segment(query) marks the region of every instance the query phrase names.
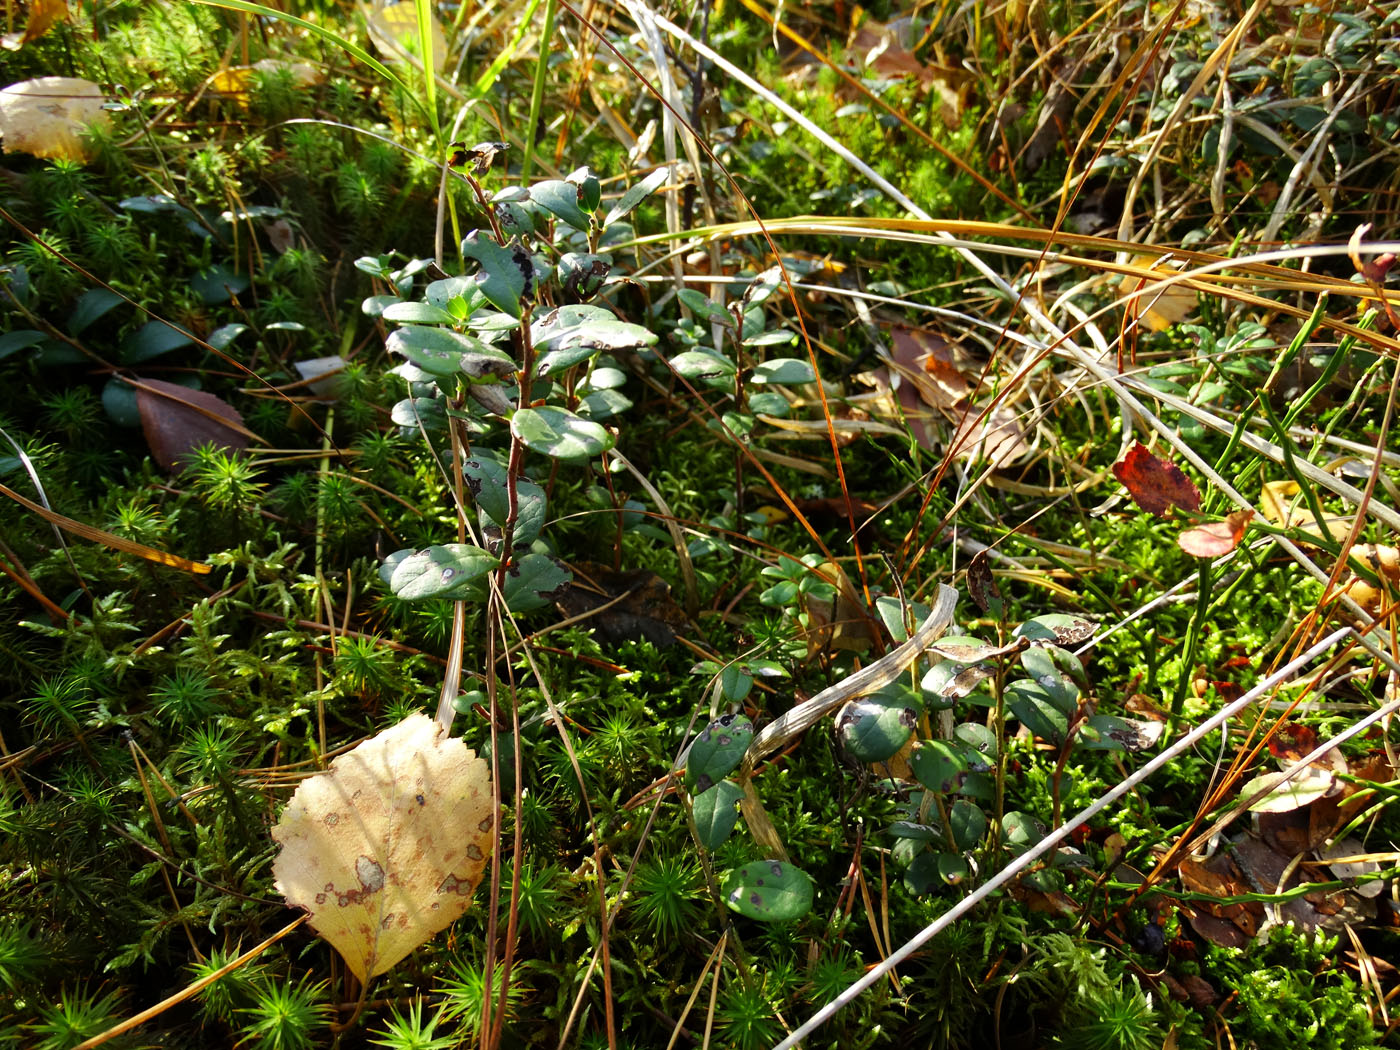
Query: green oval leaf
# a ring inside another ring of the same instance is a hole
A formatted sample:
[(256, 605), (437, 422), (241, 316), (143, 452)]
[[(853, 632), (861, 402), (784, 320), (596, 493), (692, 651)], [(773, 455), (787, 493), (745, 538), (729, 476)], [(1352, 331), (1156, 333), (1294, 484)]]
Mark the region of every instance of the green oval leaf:
[(113, 291), (103, 288), (91, 288), (78, 298), (68, 319), (68, 330), (70, 334), (77, 335), (97, 320), (125, 301), (124, 297)]
[(939, 880), (947, 886), (956, 886), (964, 882), (970, 871), (966, 858), (957, 854), (944, 852), (937, 855), (936, 860), (936, 868)]
[(43, 332), (35, 330), (20, 329), (0, 335), (0, 360), (41, 343), (47, 338)]
[[(509, 519), (510, 507), (509, 477), (507, 469), (497, 461), (481, 456), (463, 461), (463, 473), (468, 488), (483, 520), (483, 526), (494, 525), (495, 538), (499, 544), (501, 530)], [(517, 517), (513, 534), (513, 546), (529, 545), (539, 534), (545, 522), (547, 511), (547, 499), (544, 490), (529, 479), (521, 477), (516, 480)]]
[(955, 741), (963, 745), (964, 751), (972, 762), (974, 770), (983, 771), (989, 770), (998, 753), (997, 740), (995, 732), (985, 725), (973, 722), (964, 722), (955, 726), (953, 734)]
[(391, 410), (391, 421), (399, 426), (411, 427), (416, 429), (421, 425), (424, 429), (435, 432), (444, 430), (447, 418), (446, 404), (443, 400), (434, 398), (413, 398), (397, 401)]
[(606, 308), (585, 304), (562, 307), (549, 312), (531, 326), (531, 341), (539, 353), (537, 374), (541, 376), (587, 359), (602, 350), (615, 351), (634, 350), (657, 343), (657, 335), (642, 326), (620, 321)]
[(386, 320), (397, 323), (430, 325), (453, 324), (459, 319), (446, 310), (427, 302), (395, 302), (384, 309), (381, 316)]
[(1009, 709), (1022, 724), (1035, 735), (1058, 746), (1064, 742), (1068, 728), (1069, 712), (1061, 708), (1046, 690), (1030, 680), (1017, 680), (1006, 687), (1006, 696)]
[(595, 212), (601, 203), (601, 185), (600, 181), (587, 166), (582, 166), (569, 173), (565, 180), (578, 187), (578, 203), (583, 210), (590, 213)]
[(480, 231), (473, 231), (461, 243), (462, 254), (476, 261), (481, 268), (474, 278), (478, 289), (493, 306), (514, 318), (521, 317), (521, 297), (533, 293), (535, 285), (534, 267), (529, 253), (516, 244), (505, 249)]
[(988, 821), (980, 807), (964, 799), (959, 799), (950, 807), (948, 821), (955, 845), (961, 850), (970, 851), (980, 844), (987, 830)]
[(900, 688), (853, 699), (843, 706), (836, 718), (837, 734), (845, 748), (857, 759), (863, 762), (878, 762), (891, 758), (903, 747), (917, 726), (921, 705), (910, 690)]
[(633, 407), (633, 401), (615, 389), (604, 389), (589, 393), (584, 396), (577, 407), (581, 417), (595, 421), (607, 419), (622, 413)]
[(479, 591), (475, 583), (497, 566), (497, 559), (474, 545), (455, 543), (430, 547), (412, 553), (396, 562), (389, 580), (390, 590), (402, 600), (418, 600), (430, 598), (457, 599)]
[(764, 362), (755, 367), (749, 381), (754, 384), (785, 384), (806, 383), (814, 381), (815, 373), (810, 363), (806, 360), (787, 358), (780, 358)]
[(204, 303), (212, 305), (229, 302), (233, 297), (247, 290), (251, 283), (248, 276), (237, 272), (221, 264), (217, 264), (196, 272), (190, 279), (191, 287)]
[(1002, 821), (1002, 828), (1005, 844), (1013, 854), (1019, 854), (1037, 844), (1045, 833), (1045, 828), (1039, 821), (1029, 815), (1019, 811), (1012, 811), (1005, 814)]
[(583, 419), (568, 411), (552, 407), (516, 411), (511, 418), (511, 432), (528, 447), (537, 452), (554, 458), (571, 459), (590, 457), (611, 448), (614, 442), (612, 435), (601, 425)]
[[(919, 896), (942, 887), (943, 883), (938, 873), (937, 859), (939, 855), (931, 852), (923, 848), (909, 863), (903, 875), (904, 886), (912, 895)], [(903, 845), (903, 842), (897, 842), (896, 846)]]
[(1080, 695), (1079, 686), (1061, 670), (1059, 659), (1064, 658), (1072, 661), (1074, 657), (1057, 647), (1051, 648), (1032, 647), (1021, 654), (1022, 666), (1051, 697), (1059, 709), (1069, 712), (1074, 710)]
[(628, 189), (609, 211), (604, 220), (604, 226), (608, 226), (627, 215), (646, 198), (667, 181), (670, 175), (670, 169), (664, 166), (653, 171), (640, 182)]
[(728, 379), (737, 373), (737, 366), (726, 357), (710, 352), (694, 350), (683, 353), (670, 361), (670, 365), (678, 374), (687, 379), (711, 381)]
[(753, 737), (753, 722), (744, 715), (731, 713), (721, 716), (703, 730), (690, 747), (685, 759), (685, 787), (695, 796), (702, 794), (719, 782), (738, 766)]
[(133, 364), (153, 358), (190, 344), (194, 341), (191, 336), (160, 320), (151, 320), (141, 326), (124, 341), (122, 349), (122, 358), (125, 364)]
[(786, 862), (775, 860), (764, 860), (750, 863), (727, 873), (722, 889), (728, 907), (744, 916), (763, 921), (784, 921), (800, 918), (812, 908), (814, 889), (811, 878), (799, 869)]
[(608, 258), (594, 254), (569, 252), (560, 257), (557, 267), (558, 280), (570, 298), (590, 299), (600, 291), (612, 268)]
[(736, 824), (738, 815), (738, 804), (743, 794), (740, 788), (728, 780), (721, 780), (712, 787), (695, 796), (692, 802), (692, 811), (700, 844), (713, 852), (728, 839)]
[(411, 325), (397, 329), (388, 336), (385, 347), (389, 352), (400, 354), (422, 370), (438, 378), (462, 374), (470, 380), (492, 381), (514, 375), (517, 366), (508, 354), (473, 337), (444, 328)]
[(586, 232), (589, 228), (589, 218), (579, 205), (579, 187), (563, 180), (546, 180), (529, 187), (530, 199), (575, 229)]

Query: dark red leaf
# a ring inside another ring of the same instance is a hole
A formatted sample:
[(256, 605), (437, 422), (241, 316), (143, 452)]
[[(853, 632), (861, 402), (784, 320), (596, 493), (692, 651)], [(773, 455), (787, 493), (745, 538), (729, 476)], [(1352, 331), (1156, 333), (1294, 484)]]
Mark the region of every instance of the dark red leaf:
[(1194, 511), (1200, 509), (1200, 495), (1193, 482), (1178, 468), (1169, 462), (1155, 457), (1139, 442), (1135, 442), (1123, 460), (1113, 465), (1113, 474), (1127, 489), (1141, 509), (1158, 516), (1164, 516), (1171, 507)]

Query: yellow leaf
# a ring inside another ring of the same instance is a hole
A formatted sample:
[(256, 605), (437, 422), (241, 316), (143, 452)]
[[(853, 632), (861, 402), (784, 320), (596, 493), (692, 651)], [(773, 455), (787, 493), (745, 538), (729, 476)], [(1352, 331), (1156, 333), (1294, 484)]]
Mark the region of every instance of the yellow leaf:
[(248, 106), (250, 99), (254, 73), (274, 75), (286, 70), (292, 83), (300, 87), (312, 86), (321, 81), (323, 75), (313, 66), (304, 62), (291, 62), (279, 59), (265, 58), (249, 66), (233, 66), (215, 72), (208, 81), (208, 87), (212, 92), (229, 97), (242, 106)]
[(69, 15), (67, 0), (32, 0), (29, 6), (28, 18), (24, 32), (9, 33), (0, 38), (0, 45), (9, 50), (18, 50), (28, 43), (44, 35), (55, 24), (68, 21)]
[[(1149, 290), (1151, 284), (1169, 279), (1178, 272), (1174, 266), (1163, 265), (1150, 268), (1151, 276), (1124, 275), (1119, 284), (1123, 294), (1143, 293), (1129, 300), (1126, 309), (1129, 318), (1138, 318), (1151, 331), (1160, 332), (1183, 320), (1195, 311), (1196, 305), (1196, 291), (1179, 284), (1170, 285), (1163, 289)], [(1139, 256), (1132, 261), (1139, 266), (1150, 265), (1153, 260)]]
[(110, 118), (103, 109), (104, 97), (100, 88), (88, 80), (64, 77), (42, 77), (13, 84), (0, 91), (0, 135), (4, 135), (4, 152), (24, 152), (40, 158), (83, 162), (88, 159), (86, 146), (80, 135), (88, 125), (109, 126)]
[(385, 971), (458, 918), (469, 907), (491, 849), (495, 804), (486, 763), (426, 715), (414, 714), (333, 761), (328, 771), (302, 782), (271, 835), (283, 847), (273, 866), (275, 885), (290, 904), (307, 909), (312, 927), (336, 948), (362, 983)]
[(1339, 541), (1347, 535), (1352, 520), (1342, 515), (1326, 515), (1321, 521), (1309, 511), (1303, 499), (1299, 485), (1292, 481), (1270, 481), (1261, 486), (1260, 507), (1266, 519), (1285, 528), (1295, 527), (1305, 535)]

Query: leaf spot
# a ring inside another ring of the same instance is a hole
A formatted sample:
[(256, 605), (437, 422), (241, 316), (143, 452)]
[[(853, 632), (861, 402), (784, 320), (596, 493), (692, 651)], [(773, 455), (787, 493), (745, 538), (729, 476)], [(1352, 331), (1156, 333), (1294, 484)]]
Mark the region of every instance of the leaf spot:
[(379, 863), (367, 855), (362, 855), (357, 859), (355, 867), (357, 876), (364, 891), (372, 893), (382, 890), (385, 882), (383, 869)]

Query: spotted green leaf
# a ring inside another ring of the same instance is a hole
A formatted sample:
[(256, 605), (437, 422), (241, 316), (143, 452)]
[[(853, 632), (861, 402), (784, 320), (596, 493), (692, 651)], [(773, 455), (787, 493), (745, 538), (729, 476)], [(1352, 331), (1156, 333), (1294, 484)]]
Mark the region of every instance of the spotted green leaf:
[(745, 916), (762, 921), (784, 921), (800, 918), (811, 909), (815, 889), (811, 878), (799, 869), (786, 862), (775, 860), (763, 860), (750, 863), (729, 872), (723, 881), (722, 890), (727, 907)]
[(836, 729), (841, 742), (856, 759), (863, 762), (880, 762), (893, 757), (905, 744), (917, 726), (922, 704), (911, 690), (897, 686), (871, 695), (857, 698), (844, 705), (837, 714)]
[(516, 369), (514, 361), (507, 353), (473, 337), (444, 328), (418, 325), (411, 325), (394, 330), (385, 341), (388, 352), (401, 354), (419, 368), (435, 377), (441, 378), (461, 374), (469, 380), (486, 381), (513, 375)]
[(691, 746), (685, 760), (685, 787), (695, 796), (702, 794), (720, 781), (738, 766), (753, 736), (753, 722), (742, 714), (726, 714), (715, 720), (702, 731)]
[(969, 758), (963, 749), (946, 740), (923, 740), (918, 742), (910, 757), (910, 766), (917, 780), (931, 791), (942, 793), (955, 792), (960, 788), (971, 769)]
[(589, 227), (589, 218), (579, 205), (579, 187), (572, 183), (561, 180), (546, 180), (533, 185), (529, 191), (531, 199), (559, 219), (578, 230), (587, 231)]
[(433, 546), (411, 553), (396, 562), (388, 583), (395, 596), (404, 600), (418, 600), (430, 598), (461, 598), (479, 590), (478, 581), (497, 566), (497, 559), (474, 545), (453, 543)]

